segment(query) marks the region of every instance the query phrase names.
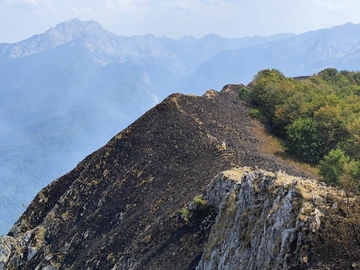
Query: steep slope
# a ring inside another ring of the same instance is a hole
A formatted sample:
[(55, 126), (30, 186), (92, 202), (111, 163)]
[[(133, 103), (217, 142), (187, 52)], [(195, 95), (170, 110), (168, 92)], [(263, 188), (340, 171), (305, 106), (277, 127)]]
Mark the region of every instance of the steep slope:
[[(228, 85), (219, 93), (210, 89), (203, 97), (173, 94), (141, 117), (133, 124), (113, 138), (109, 143), (83, 160), (75, 169), (52, 183), (38, 194), (3, 242), (2, 257), (4, 268), (27, 269), (50, 267), (64, 269), (170, 269), (183, 269), (195, 267), (200, 259), (214, 215), (211, 208), (198, 213), (198, 218), (193, 219), (188, 223), (180, 217), (179, 210), (201, 193), (218, 172), (236, 166), (259, 166), (266, 169), (276, 171), (280, 169), (299, 176), (304, 175), (275, 157), (262, 154), (262, 141), (256, 138), (257, 123), (248, 118), (247, 109), (238, 98), (238, 92), (241, 85)], [(227, 150), (222, 150), (221, 141), (227, 142)], [(205, 218), (207, 226), (202, 223)]]
[(352, 196), (343, 192), (312, 180), (290, 176), (281, 172), (271, 173), (246, 167), (233, 169), (219, 174), (206, 189), (205, 197), (211, 205), (217, 208), (218, 214), (197, 270), (204, 269), (332, 269), (360, 269), (360, 245), (358, 236), (360, 232), (360, 222), (358, 218), (360, 214), (359, 196)]
[[(119, 63), (102, 66), (91, 61), (91, 55), (85, 52), (81, 43), (74, 41), (71, 45), (65, 44), (56, 48), (56, 52), (49, 50), (23, 58), (15, 58), (4, 67), (0, 67), (1, 76), (0, 83), (0, 113), (1, 117), (0, 146), (0, 199), (1, 203), (0, 234), (5, 233), (5, 228), (9, 228), (22, 212), (22, 204), (28, 204), (36, 193), (53, 179), (65, 173), (75, 166), (82, 158), (103, 145), (117, 132), (127, 126), (143, 113), (158, 102), (146, 80), (147, 75), (142, 67), (128, 63)], [(69, 56), (69, 46), (72, 52)]]

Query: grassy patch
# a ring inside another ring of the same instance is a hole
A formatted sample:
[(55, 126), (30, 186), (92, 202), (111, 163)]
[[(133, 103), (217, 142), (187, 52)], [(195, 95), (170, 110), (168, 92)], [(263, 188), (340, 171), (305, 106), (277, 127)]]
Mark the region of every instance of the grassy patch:
[(255, 120), (255, 126), (250, 129), (254, 134), (258, 138), (262, 141), (262, 150), (265, 154), (269, 154), (274, 155), (284, 160), (292, 165), (299, 170), (307, 173), (314, 176), (314, 177), (318, 175), (318, 169), (309, 165), (309, 164), (299, 161), (295, 158), (287, 153), (283, 142), (278, 138), (272, 135), (266, 131), (263, 125), (259, 122)]
[(258, 120), (262, 120), (263, 118), (263, 117), (260, 111), (257, 109), (251, 108), (253, 109), (249, 109), (249, 116), (254, 119)]
[(208, 202), (207, 201), (203, 199), (203, 195), (197, 195), (194, 199), (195, 206), (198, 207), (202, 207), (206, 205), (207, 205)]
[(179, 213), (180, 213), (182, 219), (187, 223), (189, 222), (190, 214), (190, 212), (188, 208), (186, 207), (182, 207), (184, 208), (179, 209)]

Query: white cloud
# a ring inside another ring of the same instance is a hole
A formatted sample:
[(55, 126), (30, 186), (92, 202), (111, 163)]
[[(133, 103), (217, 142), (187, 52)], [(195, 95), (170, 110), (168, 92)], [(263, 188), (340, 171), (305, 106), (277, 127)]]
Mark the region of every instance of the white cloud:
[(36, 9), (41, 8), (47, 4), (51, 3), (50, 2), (49, 0), (6, 0), (6, 4), (11, 7), (13, 8), (24, 9)]
[(337, 11), (352, 8), (357, 5), (359, 6), (359, 2), (358, 1), (348, 0), (324, 0), (313, 1), (314, 6), (316, 6), (319, 8), (324, 8), (330, 11)]
[(93, 10), (89, 7), (88, 6), (80, 7), (75, 7), (74, 5), (70, 5), (69, 8), (70, 12), (77, 16), (82, 15), (90, 15), (94, 14)]
[(146, 0), (106, 0), (105, 3), (105, 7), (109, 10), (114, 10), (122, 12), (141, 13), (145, 12), (148, 8), (148, 1)]
[(40, 33), (57, 24), (77, 17), (82, 20), (96, 20), (106, 29), (120, 35), (132, 35), (152, 33), (158, 36), (167, 36), (180, 39), (183, 35), (189, 34), (199, 38), (212, 32), (224, 37), (237, 37), (257, 35), (270, 35), (283, 32), (301, 33), (306, 31), (329, 27), (349, 22), (360, 23), (360, 4), (359, 0), (260, 0), (118, 0), (0, 0), (0, 42), (15, 41), (28, 37), (32, 34)]
[[(169, 6), (171, 7), (175, 7), (187, 9), (192, 7), (191, 3), (189, 0), (174, 0), (170, 2), (169, 1)], [(192, 2), (193, 4), (195, 1)]]

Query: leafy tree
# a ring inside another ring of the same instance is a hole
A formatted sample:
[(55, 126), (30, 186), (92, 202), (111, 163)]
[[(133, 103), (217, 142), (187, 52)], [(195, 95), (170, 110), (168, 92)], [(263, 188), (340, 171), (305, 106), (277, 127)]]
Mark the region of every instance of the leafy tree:
[(313, 119), (319, 123), (319, 132), (321, 137), (322, 145), (323, 149), (321, 150), (325, 153), (329, 152), (332, 149), (336, 147), (339, 142), (347, 138), (348, 136), (347, 128), (343, 122), (341, 115), (342, 112), (340, 108), (326, 105), (326, 106), (322, 107), (314, 113), (314, 117)]
[(267, 120), (271, 122), (275, 114), (276, 106), (282, 104), (285, 99), (293, 95), (293, 80), (288, 79), (279, 71), (274, 69), (270, 70), (268, 69), (259, 72), (255, 77), (255, 79), (252, 84), (251, 91), (249, 96), (252, 103), (255, 105), (259, 106), (260, 111), (265, 115)]
[(336, 77), (338, 73), (337, 69), (333, 68), (329, 68), (325, 69), (319, 72), (318, 75), (323, 78), (328, 80), (331, 79), (335, 78)]
[(250, 96), (251, 100), (254, 105), (260, 105), (267, 109), (271, 109), (271, 106), (274, 105), (274, 99), (280, 94), (276, 93), (283, 90), (279, 87), (277, 87), (279, 82), (286, 80), (285, 76), (277, 70), (274, 69), (270, 70), (268, 69), (260, 71), (255, 77), (255, 79), (253, 82), (251, 91)]
[(348, 176), (349, 176), (348, 179), (352, 180), (350, 181), (355, 181), (359, 184), (356, 185), (359, 185), (360, 175), (360, 161), (350, 160), (351, 161), (346, 164), (345, 165), (345, 171)]
[(341, 149), (337, 148), (330, 151), (319, 164), (319, 171), (320, 177), (321, 175), (325, 182), (332, 184), (339, 184), (339, 182), (345, 170), (345, 163), (346, 165), (349, 161), (351, 159), (347, 156), (345, 154)]
[(348, 126), (348, 131), (349, 135), (347, 140), (343, 143), (343, 147), (342, 147), (346, 153), (347, 154), (351, 157), (356, 159), (360, 159), (360, 119), (355, 119), (355, 121)]
[(311, 164), (316, 164), (323, 156), (321, 136), (320, 135), (318, 122), (310, 118), (301, 118), (294, 121), (287, 129), (287, 151), (292, 154), (298, 157), (300, 160), (305, 161)]
[(247, 100), (249, 97), (250, 93), (250, 89), (244, 86), (245, 87), (242, 87), (239, 91), (239, 98), (242, 100)]
[(250, 92), (244, 91), (243, 95), (248, 95), (248, 99), (254, 106), (251, 112), (253, 116), (265, 123), (273, 134), (282, 138), (287, 148), (288, 152), (299, 159), (312, 165), (318, 165), (321, 170), (320, 174), (329, 181), (343, 186), (347, 183), (355, 186), (360, 183), (360, 80), (360, 72), (340, 71), (333, 68), (327, 68), (317, 74), (304, 79), (298, 80), (287, 78), (279, 71), (274, 69), (268, 69), (260, 71), (249, 86)]
[(307, 105), (310, 104), (311, 100), (310, 96), (305, 95), (303, 91), (299, 91), (285, 100), (283, 104), (276, 106), (276, 109), (273, 120), (274, 129), (280, 137), (284, 138), (286, 134), (286, 127), (291, 124), (297, 119), (303, 117), (309, 117), (309, 109)]

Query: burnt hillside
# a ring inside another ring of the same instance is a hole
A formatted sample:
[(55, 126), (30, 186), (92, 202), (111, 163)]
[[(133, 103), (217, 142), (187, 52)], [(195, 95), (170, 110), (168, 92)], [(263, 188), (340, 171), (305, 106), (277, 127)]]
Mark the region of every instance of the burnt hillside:
[[(201, 193), (217, 173), (235, 166), (257, 166), (270, 171), (285, 170), (291, 174), (301, 176), (302, 174), (276, 157), (262, 154), (262, 141), (256, 137), (258, 125), (249, 118), (247, 112), (248, 108), (238, 98), (238, 92), (241, 85), (227, 85), (220, 93), (210, 90), (201, 97), (188, 95), (174, 94), (149, 111), (126, 129), (117, 135), (106, 145), (86, 158), (72, 171), (55, 181), (40, 192), (10, 232), (8, 245), (14, 249), (4, 267), (12, 266), (16, 269), (34, 269), (38, 266), (44, 267), (50, 265), (63, 269), (146, 269), (180, 269), (192, 268), (199, 260), (210, 230), (212, 216), (211, 209), (206, 213), (208, 226), (201, 226), (198, 219), (189, 224), (179, 217), (179, 209)], [(221, 141), (226, 141), (228, 149), (222, 150)]]

